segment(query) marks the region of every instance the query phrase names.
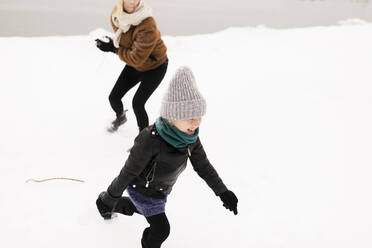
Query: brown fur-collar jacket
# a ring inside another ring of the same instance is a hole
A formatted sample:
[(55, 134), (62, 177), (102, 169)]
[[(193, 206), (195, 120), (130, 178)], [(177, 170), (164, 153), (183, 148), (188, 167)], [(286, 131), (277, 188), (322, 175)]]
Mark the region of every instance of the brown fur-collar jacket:
[[(131, 26), (129, 30), (125, 33), (121, 35), (120, 41), (120, 45), (118, 51), (118, 56), (128, 65), (133, 67), (137, 70), (142, 72), (154, 69), (164, 63), (167, 59), (167, 55), (166, 53), (167, 49), (161, 37), (160, 31), (158, 29), (155, 21), (153, 17), (148, 17), (142, 21), (139, 25), (135, 26)], [(111, 22), (114, 32), (116, 32), (118, 28), (114, 24), (110, 18)]]

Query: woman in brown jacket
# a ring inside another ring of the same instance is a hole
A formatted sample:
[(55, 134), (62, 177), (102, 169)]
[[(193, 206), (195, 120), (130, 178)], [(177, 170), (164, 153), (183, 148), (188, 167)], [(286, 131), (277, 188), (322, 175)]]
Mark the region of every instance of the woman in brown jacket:
[(166, 53), (167, 49), (161, 38), (161, 36), (151, 12), (151, 8), (142, 0), (119, 0), (115, 5), (111, 14), (111, 23), (115, 34), (113, 39), (108, 37), (108, 42), (97, 39), (96, 44), (99, 49), (105, 52), (112, 52), (118, 55), (126, 64), (109, 96), (110, 105), (116, 114), (116, 118), (112, 123), (108, 130), (112, 132), (117, 131), (118, 127), (127, 121), (126, 115), (121, 100), (128, 91), (138, 83), (141, 82), (138, 89), (133, 97), (132, 106), (137, 119), (137, 123), (140, 131), (149, 125), (149, 121), (145, 108), (145, 104), (149, 98), (161, 82), (167, 70), (168, 60)]

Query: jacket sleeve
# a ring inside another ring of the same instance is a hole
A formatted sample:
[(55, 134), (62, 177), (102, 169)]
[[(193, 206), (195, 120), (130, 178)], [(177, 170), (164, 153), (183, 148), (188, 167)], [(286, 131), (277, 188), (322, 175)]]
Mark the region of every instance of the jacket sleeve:
[(144, 131), (139, 134), (136, 138), (133, 146), (130, 151), (130, 155), (126, 161), (124, 166), (121, 170), (119, 175), (114, 179), (110, 185), (107, 190), (109, 194), (113, 197), (121, 197), (124, 190), (131, 182), (135, 178), (141, 174), (141, 173), (151, 161), (153, 156), (152, 141), (151, 135)]
[(217, 196), (221, 195), (221, 194), (227, 190), (227, 189), (222, 180), (214, 168), (209, 161), (202, 145), (199, 139), (199, 137), (194, 148), (191, 153), (190, 160), (194, 169), (198, 174), (208, 185), (214, 192)]
[(121, 47), (118, 50), (118, 57), (129, 65), (134, 67), (142, 65), (149, 57), (153, 50), (156, 45), (160, 35), (155, 24), (154, 25), (144, 26), (145, 27), (138, 26), (132, 35), (134, 36), (132, 45), (129, 48)]

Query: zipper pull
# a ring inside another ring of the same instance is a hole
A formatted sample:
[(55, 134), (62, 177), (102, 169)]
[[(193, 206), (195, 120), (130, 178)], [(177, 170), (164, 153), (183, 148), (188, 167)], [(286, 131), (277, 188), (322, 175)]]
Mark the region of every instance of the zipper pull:
[(191, 157), (191, 152), (189, 146), (187, 148), (188, 152), (188, 156)]
[(149, 181), (147, 181), (145, 186), (147, 189), (149, 185)]

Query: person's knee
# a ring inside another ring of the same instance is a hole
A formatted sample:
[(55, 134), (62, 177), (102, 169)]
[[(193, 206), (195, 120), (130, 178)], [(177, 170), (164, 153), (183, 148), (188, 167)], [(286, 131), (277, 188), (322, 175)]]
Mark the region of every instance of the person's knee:
[(168, 226), (150, 227), (149, 237), (148, 240), (154, 243), (161, 243), (165, 241), (168, 237), (170, 233), (170, 229), (169, 224)]
[(143, 110), (144, 108), (144, 104), (145, 104), (142, 100), (134, 98), (132, 102), (132, 106), (134, 111), (137, 112), (139, 112)]
[(160, 225), (156, 227), (156, 231), (158, 232), (158, 238), (163, 241), (167, 239), (170, 233), (170, 226), (168, 222), (167, 221), (165, 222)]
[(157, 248), (161, 247), (162, 243), (168, 238), (170, 232), (170, 228), (169, 223), (168, 224), (158, 225), (152, 225), (144, 230), (141, 241), (142, 245), (143, 248)]
[(164, 237), (163, 235), (165, 241), (166, 238), (167, 239), (170, 234), (170, 227), (169, 223), (168, 223), (166, 228), (164, 232), (163, 231)]
[(109, 100), (109, 102), (113, 102), (117, 101), (117, 96), (115, 94), (111, 93), (108, 98)]
[(150, 225), (150, 231), (152, 238), (156, 239), (161, 242), (167, 239), (170, 233), (170, 225), (167, 218), (157, 218), (156, 220), (151, 222)]

